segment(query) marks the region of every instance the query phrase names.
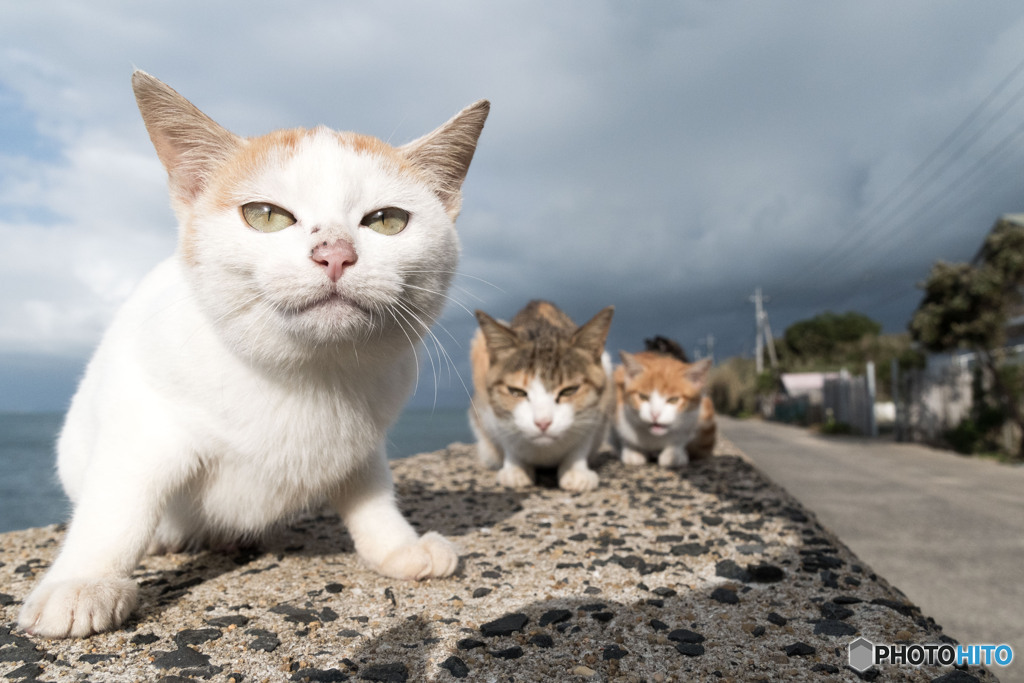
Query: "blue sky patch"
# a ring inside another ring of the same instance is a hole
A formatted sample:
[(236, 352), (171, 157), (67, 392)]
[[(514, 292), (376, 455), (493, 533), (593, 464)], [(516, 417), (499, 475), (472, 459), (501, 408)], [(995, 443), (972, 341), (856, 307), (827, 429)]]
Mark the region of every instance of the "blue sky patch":
[(56, 142), (40, 134), (37, 128), (34, 114), (24, 106), (23, 100), (18, 94), (0, 83), (0, 155), (26, 157), (44, 160), (56, 159), (59, 155), (59, 147)]

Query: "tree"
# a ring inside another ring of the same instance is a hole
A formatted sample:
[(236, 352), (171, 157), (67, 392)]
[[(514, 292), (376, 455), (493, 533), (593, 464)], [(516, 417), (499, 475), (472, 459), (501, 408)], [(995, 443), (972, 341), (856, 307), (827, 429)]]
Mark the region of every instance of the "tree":
[(965, 263), (938, 262), (934, 265), (928, 278), (922, 285), (925, 295), (909, 326), (912, 338), (929, 351), (942, 352), (963, 349), (987, 351), (1001, 347), (1005, 341), (1004, 330), (1007, 315), (1008, 299), (997, 271), (990, 267), (975, 267)]
[(881, 332), (882, 326), (867, 316), (852, 311), (842, 314), (827, 311), (812, 318), (794, 323), (785, 330), (784, 337), (787, 347), (797, 355), (806, 358), (818, 358), (829, 359), (833, 357), (838, 349), (844, 345), (861, 340), (865, 336), (876, 336)]
[(1024, 279), (1024, 227), (1008, 220), (1000, 220), (986, 239), (974, 264), (937, 262), (923, 285), (925, 296), (909, 325), (911, 337), (929, 351), (942, 352), (964, 349), (973, 351), (992, 384), (992, 396), (1004, 417), (1012, 422), (1020, 431), (1023, 440), (1018, 446), (1018, 453), (1024, 452), (1024, 414), (1021, 409), (1019, 383), (1005, 363), (1005, 326), (1012, 309), (1021, 303), (1020, 289)]

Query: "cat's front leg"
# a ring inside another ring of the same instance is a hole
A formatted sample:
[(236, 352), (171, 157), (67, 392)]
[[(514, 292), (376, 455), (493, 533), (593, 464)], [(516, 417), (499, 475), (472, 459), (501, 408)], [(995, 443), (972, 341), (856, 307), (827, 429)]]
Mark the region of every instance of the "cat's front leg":
[(479, 462), (485, 467), (492, 470), (497, 470), (501, 468), (504, 462), (504, 457), (500, 448), (491, 438), (481, 423), (482, 419), (478, 413), (476, 407), (470, 407), (469, 412), (469, 420), (471, 428), (476, 439), (476, 449)]
[(157, 523), (166, 480), (137, 469), (117, 465), (120, 461), (106, 462), (94, 462), (79, 497), (64, 543), (56, 560), (25, 601), (18, 618), (19, 627), (34, 635), (53, 638), (80, 637), (118, 628), (136, 607), (139, 586), (130, 576), (146, 549)]
[(357, 553), (368, 563), (386, 576), (409, 580), (448, 576), (454, 572), (458, 563), (458, 554), (453, 544), (437, 532), (429, 532), (420, 537), (399, 511), (393, 491), (393, 479), (382, 447), (376, 457), (347, 481), (342, 491), (334, 497), (333, 503), (352, 536)]
[(533, 467), (528, 465), (523, 464), (511, 454), (504, 461), (501, 468), (498, 472), (497, 479), (498, 484), (508, 488), (522, 488), (532, 486), (535, 481), (535, 472)]
[(677, 468), (685, 466), (689, 463), (689, 457), (684, 449), (675, 445), (670, 445), (665, 448), (659, 453), (658, 462), (661, 467), (670, 468)]
[(559, 488), (572, 492), (580, 493), (596, 489), (599, 483), (599, 475), (589, 467), (588, 460), (591, 450), (590, 448), (580, 448), (574, 450), (563, 459), (558, 468)]
[(639, 466), (647, 464), (647, 456), (643, 453), (627, 446), (623, 445), (621, 451), (621, 459), (623, 463), (629, 466)]

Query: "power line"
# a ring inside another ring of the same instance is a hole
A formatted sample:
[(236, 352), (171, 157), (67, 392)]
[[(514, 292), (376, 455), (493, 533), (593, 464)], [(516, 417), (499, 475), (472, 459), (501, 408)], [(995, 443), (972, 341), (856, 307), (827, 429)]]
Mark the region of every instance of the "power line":
[[(821, 255), (816, 258), (817, 264), (803, 271), (783, 285), (783, 290), (793, 289), (795, 284), (805, 281), (832, 266), (837, 258), (847, 254), (849, 244), (854, 238), (876, 235), (896, 216), (913, 208), (912, 202), (916, 200), (947, 171), (951, 164), (961, 158), (1016, 104), (1024, 97), (1024, 86), (1020, 87), (982, 126), (956, 148), (952, 155), (923, 181), (917, 183), (918, 178), (979, 119), (989, 106), (1024, 69), (1023, 59), (946, 138), (896, 187), (871, 207)], [(909, 188), (909, 195), (878, 221), (871, 223), (898, 198), (905, 194)], [(944, 191), (955, 185), (955, 181), (944, 186)], [(1009, 137), (1014, 137), (1019, 131), (1015, 130)], [(886, 234), (887, 238), (893, 234), (891, 230)], [(989, 158), (995, 150), (984, 157)], [(909, 224), (909, 219), (900, 226)]]
[[(914, 222), (940, 213), (948, 223), (952, 217), (960, 214), (973, 205), (975, 197), (952, 191), (958, 186), (971, 180), (982, 171), (990, 171), (981, 175), (983, 179), (989, 177), (993, 170), (1002, 170), (1008, 160), (1014, 160), (1007, 153), (1009, 143), (1024, 134), (1024, 121), (1013, 132), (952, 182), (946, 185), (938, 194), (938, 199), (926, 209), (927, 213), (910, 216), (897, 226), (882, 245), (886, 247), (887, 255), (897, 254), (904, 248), (909, 246), (917, 237), (911, 232), (904, 230)], [(999, 161), (1003, 161), (1002, 165), (994, 165)]]
[[(914, 224), (931, 221), (949, 231), (955, 220), (976, 204), (983, 191), (992, 186), (989, 180), (1018, 160), (1020, 136), (1024, 135), (1024, 123), (1018, 124), (966, 168), (939, 186), (942, 176), (952, 174), (955, 164), (979, 146), (988, 133), (1024, 99), (1024, 85), (1014, 90), (998, 108), (990, 111), (991, 107), (1024, 70), (1023, 59), (989, 93), (902, 181), (858, 217), (851, 226), (815, 259), (811, 267), (800, 270), (778, 289), (783, 292), (803, 290), (802, 284), (823, 272), (835, 272), (837, 260), (848, 255), (853, 248), (867, 256), (879, 255), (872, 263), (874, 272), (884, 271), (886, 267), (907, 256), (907, 249), (918, 236), (909, 231)], [(756, 353), (759, 373), (763, 370), (763, 355), (772, 338), (764, 305), (769, 300), (758, 287), (748, 300), (755, 303)], [(892, 307), (922, 293), (916, 288), (901, 289), (897, 292), (883, 292), (858, 305)], [(834, 287), (828, 290), (818, 287), (810, 306), (820, 306), (829, 301), (854, 298), (861, 287), (847, 278), (845, 297)], [(940, 229), (929, 236), (937, 240)]]
[[(951, 145), (981, 114), (988, 106), (1024, 68), (1023, 60), (1011, 72), (955, 130), (921, 163), (915, 168), (907, 178), (855, 224), (855, 229), (845, 233), (844, 237), (848, 237), (856, 232), (856, 226), (866, 224), (904, 192), (917, 177)], [(870, 232), (876, 232), (899, 213), (907, 211), (911, 201), (917, 199), (930, 185), (938, 180), (948, 169), (950, 165), (964, 156), (969, 148), (973, 145), (1024, 96), (1024, 85), (1013, 94), (1013, 95), (983, 126), (957, 148), (942, 166), (933, 171), (927, 178), (911, 191), (905, 200), (872, 226)], [(833, 255), (837, 254), (844, 245), (841, 243), (836, 245)]]

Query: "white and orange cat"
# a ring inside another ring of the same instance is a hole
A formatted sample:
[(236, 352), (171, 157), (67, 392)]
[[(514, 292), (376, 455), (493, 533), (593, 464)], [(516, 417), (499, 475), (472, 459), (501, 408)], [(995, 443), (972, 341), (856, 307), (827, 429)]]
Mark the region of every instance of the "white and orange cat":
[(704, 392), (711, 363), (709, 359), (690, 364), (664, 352), (645, 351), (633, 354), (622, 351), (620, 355), (623, 364), (615, 369), (616, 403), (613, 442), (620, 450), (622, 461), (628, 465), (643, 465), (653, 456), (662, 467), (674, 468), (686, 465), (691, 457), (704, 457), (711, 454), (716, 440), (716, 428), (713, 405)]
[(535, 482), (535, 467), (557, 468), (559, 487), (568, 491), (581, 492), (597, 488), (599, 477), (587, 463), (606, 438), (614, 402), (610, 359), (604, 348), (614, 309), (607, 307), (579, 328), (565, 313), (547, 301), (531, 301), (507, 326), (481, 311), (476, 312), (480, 327), (471, 344), (474, 393), (469, 419), (477, 440), (478, 457), (485, 466), (498, 470), (497, 481), (507, 487), (529, 486)]
[(30, 633), (52, 637), (82, 636), (118, 627), (134, 609), (139, 589), (130, 576), (143, 553), (253, 540), (270, 525), (329, 502), (347, 526), (359, 557), (383, 574), (407, 580), (452, 574), (459, 560), (452, 544), (434, 531), (420, 537), (397, 509), (383, 438), (412, 390), (416, 369), (413, 345), (440, 313), (459, 252), (454, 222), (460, 210), (462, 186), (490, 105), (478, 101), (429, 134), (397, 149), (370, 137), (323, 128), (285, 130), (254, 138), (240, 138), (215, 123), (169, 87), (143, 72), (134, 73), (133, 86), (142, 117), (169, 178), (171, 201), (180, 222), (178, 249), (148, 275), (117, 314), (92, 359), (72, 403), (58, 445), (58, 473), (75, 509), (59, 556), (23, 604), (18, 624)]

